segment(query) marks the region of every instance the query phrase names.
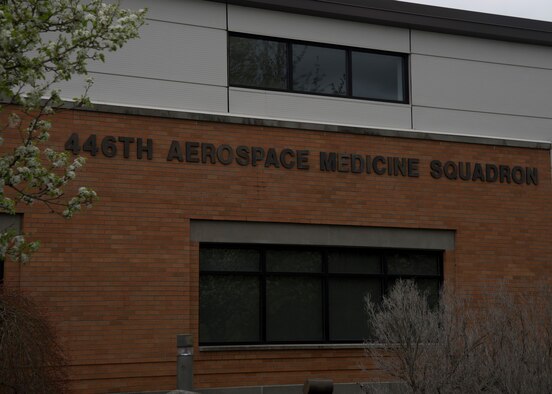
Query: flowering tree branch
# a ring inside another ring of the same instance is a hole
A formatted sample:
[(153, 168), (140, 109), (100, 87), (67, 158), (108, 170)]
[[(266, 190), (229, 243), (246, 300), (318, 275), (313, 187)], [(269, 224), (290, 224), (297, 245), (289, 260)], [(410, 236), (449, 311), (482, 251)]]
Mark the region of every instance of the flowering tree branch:
[[(116, 4), (106, 4), (99, 0), (92, 0), (82, 4), (80, 0), (0, 0), (0, 99), (4, 106), (0, 106), (4, 121), (0, 125), (0, 212), (14, 214), (19, 204), (41, 203), (53, 212), (69, 218), (83, 207), (89, 207), (97, 198), (96, 192), (89, 187), (80, 187), (74, 195), (67, 195), (64, 190), (68, 183), (74, 180), (77, 172), (86, 163), (83, 157), (73, 157), (67, 152), (59, 152), (47, 145), (52, 127), (49, 117), (60, 110), (64, 104), (56, 85), (77, 75), (88, 76), (88, 61), (105, 61), (105, 53), (117, 50), (130, 40), (138, 37), (138, 31), (145, 21), (145, 9), (134, 12), (122, 9)], [(23, 262), (27, 261), (30, 253), (38, 248), (38, 242), (26, 242), (23, 236), (7, 231), (0, 234), (0, 258), (11, 257)], [(73, 105), (77, 107), (90, 105), (87, 93), (93, 81), (88, 77), (82, 96), (74, 99)], [(10, 146), (4, 145), (4, 137), (9, 137)], [(16, 137), (17, 141), (15, 148), (10, 144)]]

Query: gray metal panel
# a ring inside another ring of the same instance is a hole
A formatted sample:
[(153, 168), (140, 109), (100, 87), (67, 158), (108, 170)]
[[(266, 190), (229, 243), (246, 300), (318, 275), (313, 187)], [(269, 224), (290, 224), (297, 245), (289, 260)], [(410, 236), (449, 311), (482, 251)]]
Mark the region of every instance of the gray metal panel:
[(538, 67), (552, 69), (552, 48), (543, 46), (515, 43), (511, 42), (476, 38), (471, 37), (412, 30), (411, 45), (412, 53), (481, 61), (524, 66)]
[(107, 54), (105, 63), (96, 62), (90, 65), (89, 70), (93, 72), (162, 79), (167, 80), (225, 86), (227, 83), (226, 56), (227, 42), (226, 31), (222, 30), (170, 23), (155, 21), (149, 21), (147, 25), (142, 28), (140, 39), (131, 41), (117, 52)]
[(365, 100), (346, 99), (334, 97), (317, 96), (236, 88), (230, 88), (229, 97), (230, 113), (274, 118), (304, 120), (322, 123), (324, 122), (375, 127), (404, 128), (411, 128), (411, 110), (410, 105), (373, 102)]
[(333, 44), (401, 52), (409, 52), (409, 30), (385, 26), (373, 25), (295, 14), (271, 11), (253, 8), (233, 6), (229, 5), (228, 10), (228, 29), (232, 31), (309, 41)]
[[(92, 101), (98, 103), (112, 104), (153, 108), (161, 108), (179, 110), (192, 110), (210, 112), (227, 112), (227, 91), (224, 87), (149, 79), (103, 74), (90, 73), (95, 82), (89, 93)], [(59, 85), (62, 89), (62, 97), (68, 99), (82, 94), (82, 81), (75, 80)]]
[(372, 227), (341, 226), (327, 225), (276, 223), (216, 221), (191, 220), (191, 240), (202, 242), (237, 243), (249, 243), (297, 245), (348, 246), (418, 249), (435, 250), (453, 250), (455, 246), (455, 232), (451, 230), (417, 229)]
[(453, 110), (435, 108), (421, 107), (413, 106), (413, 117), (414, 129), (432, 131), (449, 132), (467, 135), (489, 136), (501, 138), (527, 139), (547, 141), (552, 141), (552, 119), (528, 117)]
[(147, 18), (178, 23), (225, 29), (226, 27), (226, 8), (224, 4), (209, 1), (195, 0), (164, 0), (160, 1), (140, 0), (120, 0), (121, 7), (133, 9), (148, 8)]
[(552, 101), (549, 96), (552, 91), (552, 70), (505, 65), (472, 61), (417, 55), (411, 55), (412, 104), (423, 106), (528, 116), (543, 117), (547, 118), (552, 117)]

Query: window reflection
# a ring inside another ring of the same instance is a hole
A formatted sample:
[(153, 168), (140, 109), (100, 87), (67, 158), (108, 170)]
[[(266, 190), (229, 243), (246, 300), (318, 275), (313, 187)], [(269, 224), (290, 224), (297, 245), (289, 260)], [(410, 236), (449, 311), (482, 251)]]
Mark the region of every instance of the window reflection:
[(267, 279), (266, 289), (267, 295), (267, 341), (272, 342), (321, 341), (323, 337), (322, 298), (322, 287), (320, 279), (295, 277), (272, 276)]
[(261, 39), (256, 39), (230, 36), (229, 45), (229, 79), (230, 85), (245, 86), (272, 89), (287, 89), (287, 48), (285, 43)]
[(341, 278), (339, 279), (331, 279), (329, 283), (329, 338), (333, 341), (341, 341), (348, 340), (353, 341), (367, 337), (368, 327), (366, 316), (363, 312), (365, 307), (365, 298), (367, 294), (370, 294), (372, 301), (379, 301), (382, 291), (381, 280), (377, 279)]
[(200, 341), (220, 343), (225, 342), (252, 342), (259, 341), (259, 301), (260, 290), (259, 279), (255, 277), (232, 275), (226, 276), (204, 276), (200, 282)]
[(346, 95), (347, 91), (346, 66), (346, 50), (316, 46), (292, 44), (293, 62), (293, 90), (295, 91), (330, 94), (335, 95)]
[(356, 52), (352, 51), (352, 85), (353, 89), (352, 96), (357, 97), (394, 101), (404, 101), (404, 96), (403, 77), (404, 73), (403, 66), (403, 59), (400, 57), (376, 53)]

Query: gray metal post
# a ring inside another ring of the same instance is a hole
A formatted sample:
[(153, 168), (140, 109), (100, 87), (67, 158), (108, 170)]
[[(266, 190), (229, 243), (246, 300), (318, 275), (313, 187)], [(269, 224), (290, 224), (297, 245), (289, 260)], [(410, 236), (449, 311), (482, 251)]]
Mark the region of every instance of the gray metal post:
[(191, 391), (193, 388), (193, 337), (189, 334), (184, 334), (180, 335), (177, 335), (177, 390), (187, 390)]

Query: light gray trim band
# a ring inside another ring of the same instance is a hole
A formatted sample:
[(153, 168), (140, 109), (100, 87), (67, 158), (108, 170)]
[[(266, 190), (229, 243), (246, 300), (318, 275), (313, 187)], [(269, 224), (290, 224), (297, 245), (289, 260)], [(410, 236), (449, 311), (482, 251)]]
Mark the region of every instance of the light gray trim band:
[[(279, 386), (258, 386), (242, 387), (224, 388), (202, 389), (197, 389), (198, 392), (202, 394), (303, 394), (303, 385), (281, 385)], [(406, 391), (404, 386), (399, 383), (383, 382), (381, 383), (371, 382), (369, 383), (363, 383), (372, 386), (379, 386), (374, 388), (379, 388), (380, 389), (374, 392), (383, 392), (391, 394), (398, 394), (403, 393)], [(334, 383), (333, 394), (360, 394), (364, 393), (359, 383)], [(305, 374), (305, 381), (308, 377), (312, 377)], [(319, 377), (324, 378), (324, 376), (320, 376)]]
[[(227, 387), (203, 389), (196, 389), (192, 392), (185, 391), (187, 393), (210, 394), (303, 394), (303, 385), (296, 385), (251, 386), (237, 387)], [(376, 392), (384, 392), (390, 394), (401, 394), (406, 391), (404, 386), (400, 383), (392, 382), (371, 382), (360, 384), (365, 385), (373, 386)], [(364, 394), (359, 383), (334, 383), (334, 389), (333, 394)], [(135, 392), (122, 394), (174, 394), (181, 393), (177, 390), (175, 391)], [(305, 380), (308, 378), (305, 375)]]
[(540, 149), (551, 150), (552, 144), (544, 141), (529, 141), (488, 137), (462, 135), (434, 133), (420, 131), (396, 130), (355, 126), (349, 126), (315, 123), (298, 121), (280, 120), (218, 114), (199, 113), (174, 110), (135, 107), (106, 104), (94, 104), (93, 108), (79, 110), (139, 116), (146, 116), (188, 120), (269, 127), (326, 132), (402, 138), (413, 139), (464, 143), (485, 145)]
[(433, 250), (455, 250), (455, 230), (392, 228), (331, 225), (280, 223), (225, 221), (191, 220), (191, 240), (199, 242), (271, 244), (290, 245), (339, 246), (372, 247)]
[(252, 345), (214, 345), (200, 346), (199, 349), (202, 352), (239, 351), (249, 351), (266, 350), (270, 351), (279, 350), (319, 350), (362, 349), (372, 345), (367, 345), (362, 343), (350, 344), (334, 344), (324, 343), (322, 344), (274, 344)]

